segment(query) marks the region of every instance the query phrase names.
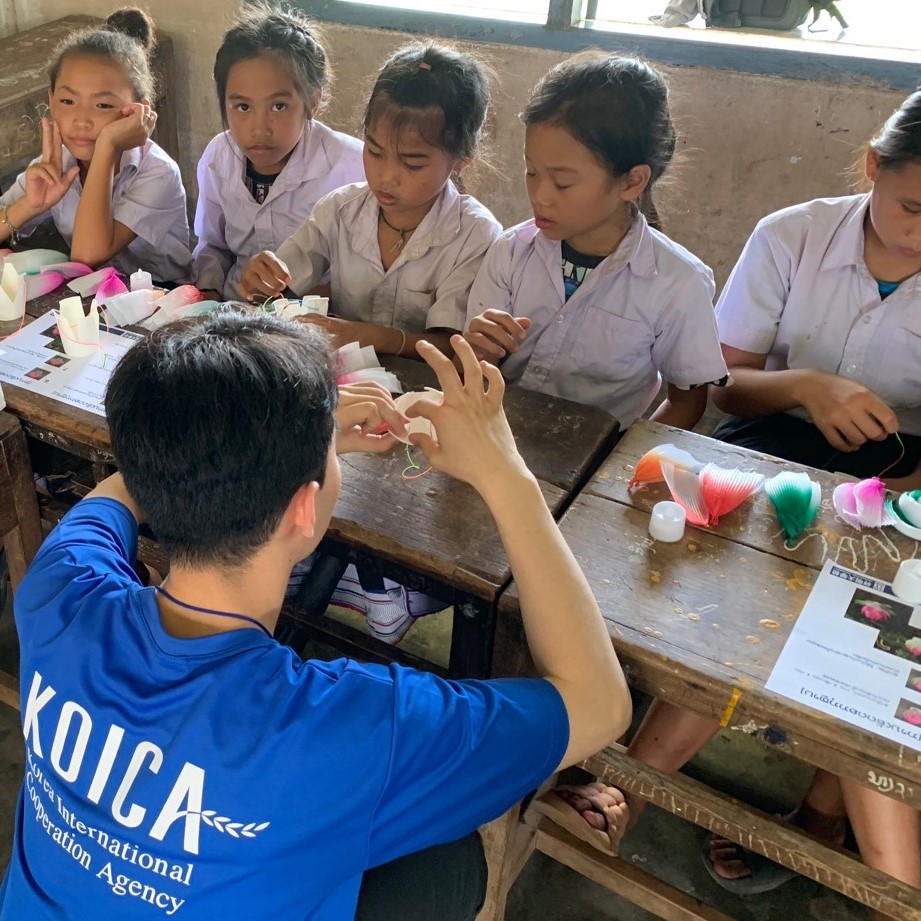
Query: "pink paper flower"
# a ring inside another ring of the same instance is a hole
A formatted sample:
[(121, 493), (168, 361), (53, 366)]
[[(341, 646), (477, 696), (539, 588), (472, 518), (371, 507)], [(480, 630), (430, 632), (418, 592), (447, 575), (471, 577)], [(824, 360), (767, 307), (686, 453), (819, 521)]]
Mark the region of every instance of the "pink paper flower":
[(921, 656), (921, 638), (912, 638), (905, 641), (905, 649), (915, 656)]
[(861, 607), (861, 613), (866, 619), (874, 622), (878, 622), (888, 620), (892, 615), (889, 611), (877, 605), (871, 604), (866, 604)]
[(902, 717), (905, 721), (917, 726), (921, 726), (921, 710), (914, 707), (910, 707), (903, 712)]

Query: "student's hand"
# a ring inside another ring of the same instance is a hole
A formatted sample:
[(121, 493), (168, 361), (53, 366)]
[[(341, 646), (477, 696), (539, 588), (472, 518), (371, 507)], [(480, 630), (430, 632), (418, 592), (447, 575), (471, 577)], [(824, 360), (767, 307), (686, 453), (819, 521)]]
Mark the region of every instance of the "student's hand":
[(398, 443), (394, 435), (405, 436), (405, 426), (403, 417), (396, 409), (391, 395), (384, 386), (376, 382), (363, 382), (339, 386), (339, 402), (336, 414), (338, 429), (336, 444), (337, 453), (341, 454), (356, 451), (379, 453), (389, 450)]
[(519, 345), (524, 339), (531, 322), (527, 317), (516, 318), (507, 312), (495, 309), (489, 309), (472, 319), (463, 336), (473, 349), (475, 356), (481, 360), (498, 361), (519, 350)]
[(895, 412), (873, 392), (860, 383), (838, 375), (817, 371), (813, 371), (800, 386), (799, 401), (829, 443), (840, 452), (853, 452), (869, 440), (881, 441), (898, 430), (898, 420)]
[(158, 115), (147, 102), (122, 107), (119, 118), (102, 127), (95, 144), (109, 144), (116, 153), (120, 154), (128, 150), (142, 146), (148, 141), (156, 125)]
[(61, 201), (79, 173), (79, 166), (75, 165), (64, 174), (63, 169), (63, 147), (59, 127), (51, 119), (42, 117), (42, 160), (28, 167), (25, 173), (26, 199), (29, 206), (37, 215), (45, 212)]
[(292, 279), (287, 266), (270, 251), (263, 251), (258, 253), (249, 260), (244, 268), (238, 287), (238, 291), (244, 300), (249, 301), (260, 297), (265, 298), (280, 295), (287, 287)]
[(438, 441), (422, 434), (411, 434), (411, 441), (422, 449), (432, 467), (470, 484), (483, 496), (501, 494), (509, 476), (530, 475), (518, 451), (502, 405), (505, 387), (501, 374), (495, 366), (485, 362), (478, 362), (471, 347), (461, 335), (453, 335), (450, 342), (463, 368), (463, 384), (450, 359), (424, 339), (417, 344), (417, 351), (436, 373), (443, 396), (440, 404), (420, 401), (408, 409), (407, 416), (427, 418), (433, 424)]

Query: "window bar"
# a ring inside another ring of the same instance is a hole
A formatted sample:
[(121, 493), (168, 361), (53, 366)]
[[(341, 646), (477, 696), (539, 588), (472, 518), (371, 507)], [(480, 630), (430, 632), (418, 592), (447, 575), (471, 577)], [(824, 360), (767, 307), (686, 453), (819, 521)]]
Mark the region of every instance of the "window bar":
[(580, 26), (585, 20), (588, 6), (593, 0), (549, 0), (547, 27), (552, 28), (570, 28)]

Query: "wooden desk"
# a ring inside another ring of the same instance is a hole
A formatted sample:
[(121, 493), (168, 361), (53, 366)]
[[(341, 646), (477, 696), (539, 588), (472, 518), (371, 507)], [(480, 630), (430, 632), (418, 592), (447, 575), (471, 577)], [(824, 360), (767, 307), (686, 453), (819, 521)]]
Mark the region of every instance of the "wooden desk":
[[(72, 33), (87, 26), (100, 25), (102, 20), (92, 16), (71, 15), (4, 38), (0, 40), (0, 149), (0, 173), (18, 172), (41, 151), (41, 118), (47, 111), (49, 84), (47, 66), (57, 45)], [(173, 69), (173, 51), (171, 38), (161, 34), (152, 59), (152, 68), (157, 82), (159, 97), (156, 104), (158, 122), (154, 138), (174, 159), (178, 157), (178, 135), (172, 75)]]
[[(837, 520), (830, 503), (833, 487), (846, 478), (810, 470), (823, 489), (822, 509), (815, 523), (791, 550), (785, 544), (770, 501), (762, 492), (708, 530), (691, 528), (677, 545), (652, 542), (647, 533), (650, 507), (668, 496), (664, 483), (630, 491), (626, 488), (637, 460), (653, 445), (671, 442), (691, 452), (697, 459), (774, 474), (783, 469), (806, 469), (699, 436), (647, 422), (635, 423), (563, 517), (560, 528), (587, 575), (631, 685), (753, 736), (817, 766), (857, 780), (916, 806), (921, 806), (921, 753), (865, 732), (765, 690), (764, 685), (826, 557), (883, 579), (891, 579), (900, 560), (916, 555), (917, 544), (892, 529), (858, 533)], [(612, 749), (588, 760), (587, 767), (604, 779), (745, 845), (874, 907), (882, 907), (899, 919), (921, 920), (921, 892), (898, 883), (831, 848), (824, 847), (681, 776), (662, 775)], [(494, 657), (494, 675), (522, 674), (530, 671), (514, 583), (501, 597)], [(558, 835), (546, 840), (555, 857), (560, 855)], [(665, 917), (716, 917), (708, 914), (673, 914)], [(654, 911), (664, 905), (636, 900)], [(580, 857), (581, 869), (597, 856)]]
[[(323, 549), (349, 560), (374, 558), (382, 573), (455, 606), (450, 673), (469, 676), (489, 673), (497, 599), (511, 574), (491, 516), (473, 489), (434, 471), (414, 481), (400, 477), (408, 462), (402, 446), (386, 455), (347, 455), (342, 458), (343, 487)], [(505, 406), (522, 455), (537, 476), (550, 509), (559, 516), (617, 438), (617, 423), (603, 411), (510, 387)], [(4, 386), (9, 411), (18, 417), (27, 435), (92, 462), (96, 481), (111, 472), (113, 461), (105, 418), (8, 384)], [(396, 649), (327, 618), (306, 620), (302, 612), (289, 603), (284, 614), (350, 654), (383, 660), (397, 659), (413, 665), (428, 665)], [(406, 359), (387, 363), (411, 390), (434, 383), (434, 377), (424, 364)], [(30, 302), (27, 311), (31, 319), (56, 306), (62, 291)], [(165, 563), (152, 544), (143, 545), (144, 557), (161, 571)], [(43, 515), (52, 524), (64, 512), (60, 504), (44, 502)], [(14, 331), (16, 324), (0, 325), (0, 335)]]

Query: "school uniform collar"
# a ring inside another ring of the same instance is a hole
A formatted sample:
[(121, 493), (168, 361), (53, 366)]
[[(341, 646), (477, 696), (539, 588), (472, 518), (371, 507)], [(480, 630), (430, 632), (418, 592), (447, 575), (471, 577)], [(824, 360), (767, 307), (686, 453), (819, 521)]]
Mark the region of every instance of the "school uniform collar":
[[(431, 248), (446, 245), (455, 239), (462, 230), (462, 198), (453, 183), (449, 181), (431, 208), (403, 248), (397, 260), (420, 258)], [(354, 250), (368, 257), (379, 254), (377, 236), (380, 206), (376, 198), (366, 183), (359, 183), (357, 187), (357, 194), (345, 200), (340, 207), (342, 221), (352, 238)]]
[(870, 193), (852, 197), (852, 204), (844, 219), (834, 234), (822, 263), (822, 269), (838, 269), (852, 266), (865, 267), (864, 249), (865, 239), (864, 226), (870, 200)]
[[(114, 179), (113, 186), (132, 178), (138, 172), (144, 156), (149, 146), (152, 142), (148, 141), (144, 145), (124, 151), (119, 162), (119, 169)], [(77, 165), (77, 161), (66, 147), (63, 149), (62, 168), (64, 172)]]
[[(318, 178), (330, 172), (333, 166), (325, 141), (330, 130), (311, 119), (306, 124), (285, 166), (275, 179), (266, 198), (267, 202), (279, 195), (297, 189), (308, 174), (313, 178)], [(234, 173), (238, 181), (233, 183), (228, 191), (232, 194), (247, 201), (252, 201), (252, 195), (246, 183), (247, 159), (242, 149), (237, 145), (229, 130), (224, 132), (224, 139), (228, 147)], [(218, 181), (223, 170), (216, 157), (208, 164)]]
[[(645, 216), (637, 210), (634, 214), (633, 222), (615, 252), (606, 257), (592, 272), (593, 278), (609, 274), (615, 274), (627, 266), (634, 275), (641, 277), (654, 277), (657, 273), (654, 238)], [(538, 230), (532, 220), (521, 227), (518, 233), (524, 239), (530, 238), (548, 265), (553, 265), (555, 270), (562, 260), (561, 242), (551, 240)]]

